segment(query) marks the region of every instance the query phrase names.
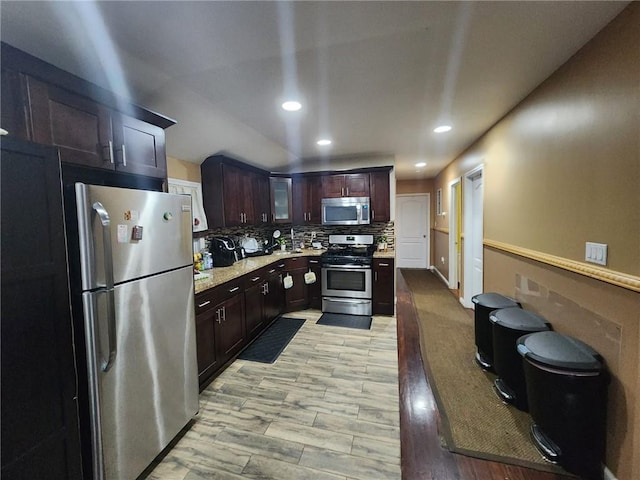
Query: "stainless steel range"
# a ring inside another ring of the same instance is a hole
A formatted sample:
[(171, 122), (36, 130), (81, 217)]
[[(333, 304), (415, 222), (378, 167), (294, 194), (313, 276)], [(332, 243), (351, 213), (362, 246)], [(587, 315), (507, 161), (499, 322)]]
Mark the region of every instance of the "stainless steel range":
[(321, 255), (322, 312), (326, 312), (359, 315), (372, 315), (372, 257), (375, 249), (373, 235), (329, 235), (329, 249)]

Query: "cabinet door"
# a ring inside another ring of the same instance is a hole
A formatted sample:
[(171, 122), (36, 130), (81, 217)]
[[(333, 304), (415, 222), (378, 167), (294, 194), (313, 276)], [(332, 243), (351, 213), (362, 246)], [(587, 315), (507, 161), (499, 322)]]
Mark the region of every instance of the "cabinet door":
[(292, 181), (290, 178), (274, 177), (270, 177), (272, 223), (292, 223)]
[(114, 149), (117, 170), (129, 173), (162, 178), (166, 178), (165, 134), (162, 128), (123, 114), (114, 114), (113, 118), (114, 130)]
[(111, 114), (110, 110), (90, 99), (40, 81), (32, 77), (26, 77), (26, 85), (30, 101), (29, 108), (32, 126), (32, 140), (37, 143), (58, 147), (61, 162), (71, 163), (111, 170), (115, 169), (114, 149)]
[(344, 196), (345, 190), (344, 179), (344, 175), (328, 175), (322, 177), (322, 196), (325, 198), (339, 198)]
[(305, 183), (306, 189), (307, 215), (307, 223), (316, 224), (321, 224), (322, 218), (321, 202), (322, 198), (322, 190), (321, 177), (307, 177)]
[(227, 165), (223, 165), (222, 169), (223, 173), (223, 191), (224, 213), (225, 226), (241, 226), (244, 222), (244, 193), (243, 178), (242, 171), (235, 167)]
[(245, 313), (244, 294), (240, 292), (222, 303), (215, 307), (216, 311), (220, 312), (221, 317), (221, 321), (216, 323), (217, 328), (216, 333), (217, 350), (221, 363), (223, 363), (237, 353), (245, 345)]
[(210, 309), (195, 316), (196, 328), (196, 335), (197, 357), (199, 382), (201, 386), (211, 375), (220, 366), (217, 357), (215, 342), (216, 309)]
[(308, 269), (308, 261), (307, 257), (298, 257), (296, 258), (288, 258), (285, 262), (286, 273), (292, 276), (293, 282), (293, 286), (285, 291), (285, 311), (293, 311), (308, 308), (308, 288), (304, 281), (304, 276)]
[(372, 291), (373, 303), (372, 308), (374, 314), (393, 315), (394, 311), (395, 285), (394, 287), (394, 259), (374, 259), (373, 268), (374, 272), (373, 293)]
[(82, 479), (78, 417), (76, 371), (69, 297), (67, 264), (60, 178), (60, 168), (56, 150), (6, 137), (2, 141), (2, 151), (0, 155), (1, 283), (0, 315), (1, 421), (1, 478), (6, 479)]
[(308, 285), (309, 308), (321, 309), (322, 298), (321, 289), (321, 270), (320, 263), (319, 259), (310, 258), (308, 262), (309, 262), (309, 267), (312, 272), (315, 273), (316, 278), (316, 282)]
[(7, 131), (9, 136), (24, 140), (29, 140), (29, 135), (27, 129), (27, 120), (24, 105), (26, 105), (25, 97), (22, 86), (23, 86), (24, 76), (12, 70), (1, 68), (0, 73), (1, 83), (0, 92), (3, 92), (0, 96), (0, 127)]
[(375, 172), (370, 174), (370, 184), (371, 220), (375, 222), (388, 222), (390, 219), (390, 195), (389, 172)]
[(282, 267), (275, 266), (268, 268), (267, 279), (268, 284), (267, 289), (267, 295), (265, 301), (265, 313), (267, 323), (274, 319), (284, 311), (285, 297), (283, 282), (283, 277), (282, 268), (285, 266), (281, 263)]
[(298, 224), (302, 224), (306, 222), (306, 200), (305, 195), (306, 185), (306, 179), (303, 177), (294, 177), (292, 180), (292, 197), (293, 223)]
[(254, 224), (258, 225), (271, 223), (271, 210), (269, 177), (265, 175), (255, 174), (254, 177), (253, 188), (254, 220)]
[(249, 274), (249, 278), (248, 282), (250, 283), (245, 290), (245, 313), (246, 329), (248, 340), (255, 338), (264, 328), (266, 323), (265, 308), (265, 295), (266, 290), (265, 283), (260, 275), (255, 275)]
[(345, 180), (344, 179), (345, 192), (344, 196), (351, 197), (370, 197), (370, 178), (368, 173), (362, 173), (360, 174), (348, 174), (344, 176)]

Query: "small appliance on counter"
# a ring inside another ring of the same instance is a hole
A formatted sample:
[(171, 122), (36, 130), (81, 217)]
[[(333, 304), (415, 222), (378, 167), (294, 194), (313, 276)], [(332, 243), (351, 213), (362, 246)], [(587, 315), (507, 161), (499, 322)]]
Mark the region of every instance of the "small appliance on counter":
[(244, 257), (261, 256), (265, 254), (264, 250), (258, 241), (252, 237), (246, 236), (242, 237), (239, 243), (244, 250)]
[(236, 247), (234, 241), (228, 237), (212, 237), (210, 245), (210, 251), (213, 257), (213, 267), (225, 267), (233, 265), (237, 259)]

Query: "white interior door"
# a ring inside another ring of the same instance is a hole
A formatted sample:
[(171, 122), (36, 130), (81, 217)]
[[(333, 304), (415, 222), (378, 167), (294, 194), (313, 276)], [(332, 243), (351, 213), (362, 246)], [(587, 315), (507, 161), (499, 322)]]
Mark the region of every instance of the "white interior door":
[(429, 255), (429, 238), (428, 234), (429, 218), (429, 194), (420, 195), (398, 195), (396, 199), (396, 260), (398, 268), (427, 268)]
[(483, 210), (482, 206), (483, 198), (482, 194), (483, 186), (483, 180), (481, 175), (476, 177), (472, 181), (472, 194), (473, 198), (472, 205), (473, 210), (472, 219), (472, 239), (473, 291), (473, 295), (483, 292)]
[(460, 227), (460, 207), (459, 203), (460, 199), (461, 179), (458, 178), (449, 184), (449, 273), (449, 289), (459, 289), (459, 278), (461, 254)]
[(464, 192), (464, 233), (465, 237), (464, 246), (464, 279), (462, 303), (469, 308), (473, 308), (472, 297), (483, 292), (483, 186), (482, 165), (465, 175)]

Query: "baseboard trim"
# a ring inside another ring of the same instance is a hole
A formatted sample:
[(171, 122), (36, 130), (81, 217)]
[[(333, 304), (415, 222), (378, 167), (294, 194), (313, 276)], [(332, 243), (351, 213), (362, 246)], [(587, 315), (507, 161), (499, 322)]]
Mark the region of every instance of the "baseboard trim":
[(436, 273), (436, 274), (448, 288), (449, 287), (449, 283), (447, 279), (444, 276), (438, 269), (438, 268), (434, 266), (430, 268), (432, 272)]
[(572, 260), (500, 242), (486, 239), (483, 242), (484, 246), (490, 248), (516, 255), (582, 275), (633, 291), (640, 292), (640, 277)]

